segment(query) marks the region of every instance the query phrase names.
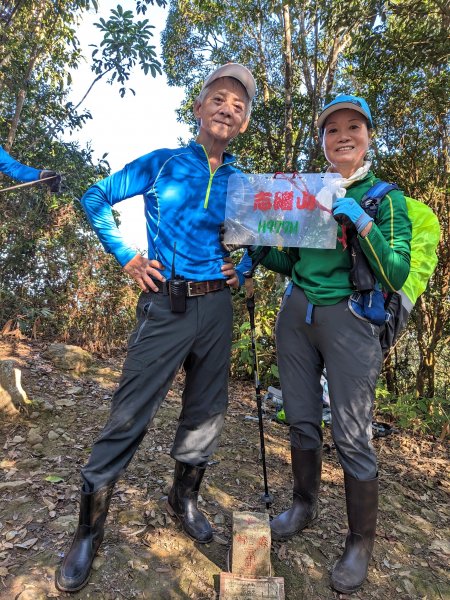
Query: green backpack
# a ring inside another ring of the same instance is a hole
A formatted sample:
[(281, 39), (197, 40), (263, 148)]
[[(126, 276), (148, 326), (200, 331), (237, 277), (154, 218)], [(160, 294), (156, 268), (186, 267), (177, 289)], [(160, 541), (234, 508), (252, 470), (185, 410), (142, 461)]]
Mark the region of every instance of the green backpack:
[(425, 291), (429, 280), (435, 269), (438, 261), (436, 251), (440, 238), (440, 227), (438, 219), (430, 207), (423, 203), (405, 196), (408, 212), (412, 225), (411, 258), (410, 273), (401, 290), (410, 302), (412, 308), (421, 294)]
[[(411, 311), (420, 295), (424, 292), (438, 262), (436, 251), (440, 238), (440, 227), (438, 219), (430, 207), (420, 201), (405, 196), (408, 214), (412, 224), (411, 254), (410, 271), (407, 279), (401, 289), (396, 293), (388, 294), (385, 305), (386, 310), (390, 316), (384, 327), (380, 339), (385, 354), (395, 342), (399, 334), (404, 327)], [(394, 189), (399, 189), (397, 185), (381, 181), (375, 184), (364, 196), (361, 202), (361, 206), (372, 218), (376, 217), (379, 205), (390, 191)]]

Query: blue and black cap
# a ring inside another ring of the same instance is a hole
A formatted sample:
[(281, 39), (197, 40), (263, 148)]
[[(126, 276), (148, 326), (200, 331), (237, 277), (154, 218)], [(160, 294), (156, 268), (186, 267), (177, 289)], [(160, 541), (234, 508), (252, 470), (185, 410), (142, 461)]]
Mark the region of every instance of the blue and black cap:
[(317, 125), (322, 136), (325, 122), (329, 115), (338, 110), (345, 109), (352, 109), (362, 114), (367, 119), (370, 129), (374, 126), (370, 109), (367, 103), (363, 98), (351, 95), (341, 94), (325, 106), (323, 110), (320, 114), (317, 120)]

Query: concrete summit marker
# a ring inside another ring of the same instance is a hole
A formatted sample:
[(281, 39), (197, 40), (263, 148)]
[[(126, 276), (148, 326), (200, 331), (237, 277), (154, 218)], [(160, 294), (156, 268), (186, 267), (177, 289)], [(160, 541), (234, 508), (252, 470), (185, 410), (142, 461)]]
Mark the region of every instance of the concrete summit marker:
[(233, 531), (230, 567), (231, 573), (224, 572), (220, 573), (220, 600), (284, 600), (284, 579), (279, 577), (271, 577), (272, 571), (270, 558), (271, 540), (269, 520), (268, 514), (248, 512), (233, 512)]
[(284, 578), (278, 577), (266, 577), (253, 579), (237, 576), (231, 573), (222, 572), (220, 575), (220, 600), (285, 600), (284, 585)]

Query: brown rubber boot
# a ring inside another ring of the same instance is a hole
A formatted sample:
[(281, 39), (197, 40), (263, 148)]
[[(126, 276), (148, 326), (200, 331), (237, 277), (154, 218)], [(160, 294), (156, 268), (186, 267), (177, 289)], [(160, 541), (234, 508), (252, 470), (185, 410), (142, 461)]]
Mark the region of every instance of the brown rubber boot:
[(356, 591), (360, 588), (367, 576), (369, 562), (372, 555), (375, 536), (378, 507), (378, 477), (368, 481), (360, 481), (345, 473), (344, 473), (347, 510), (349, 529), (346, 539), (344, 552), (341, 558), (335, 564), (331, 577), (331, 582), (334, 589), (343, 593), (351, 593)]
[(270, 523), (272, 540), (281, 541), (290, 538), (310, 524), (318, 516), (318, 495), (321, 477), (322, 457), (322, 447), (312, 450), (307, 450), (291, 447), (292, 472), (294, 477), (293, 502), (291, 508), (274, 518)]
[(92, 563), (102, 541), (104, 533), (104, 524), (108, 511), (114, 484), (110, 484), (92, 493), (85, 493), (82, 489), (80, 504), (79, 523), (72, 544), (56, 574), (55, 581), (56, 586), (59, 590), (67, 592), (75, 592), (84, 587), (88, 582)]
[(186, 534), (195, 541), (202, 543), (207, 543), (211, 542), (213, 538), (213, 534), (211, 526), (204, 514), (199, 510), (197, 505), (199, 488), (205, 472), (205, 466), (195, 466), (176, 461), (174, 479), (173, 485), (168, 495), (167, 506), (169, 514), (177, 518), (181, 524)]

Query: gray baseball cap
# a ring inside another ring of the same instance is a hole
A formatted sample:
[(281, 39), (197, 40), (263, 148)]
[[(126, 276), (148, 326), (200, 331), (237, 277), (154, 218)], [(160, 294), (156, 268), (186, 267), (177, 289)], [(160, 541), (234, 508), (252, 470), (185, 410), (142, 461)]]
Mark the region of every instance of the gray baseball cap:
[(230, 62), (214, 70), (205, 80), (202, 87), (202, 91), (206, 87), (210, 85), (216, 80), (222, 77), (231, 77), (237, 79), (244, 87), (249, 97), (250, 101), (252, 101), (256, 92), (256, 82), (250, 70), (238, 63)]

